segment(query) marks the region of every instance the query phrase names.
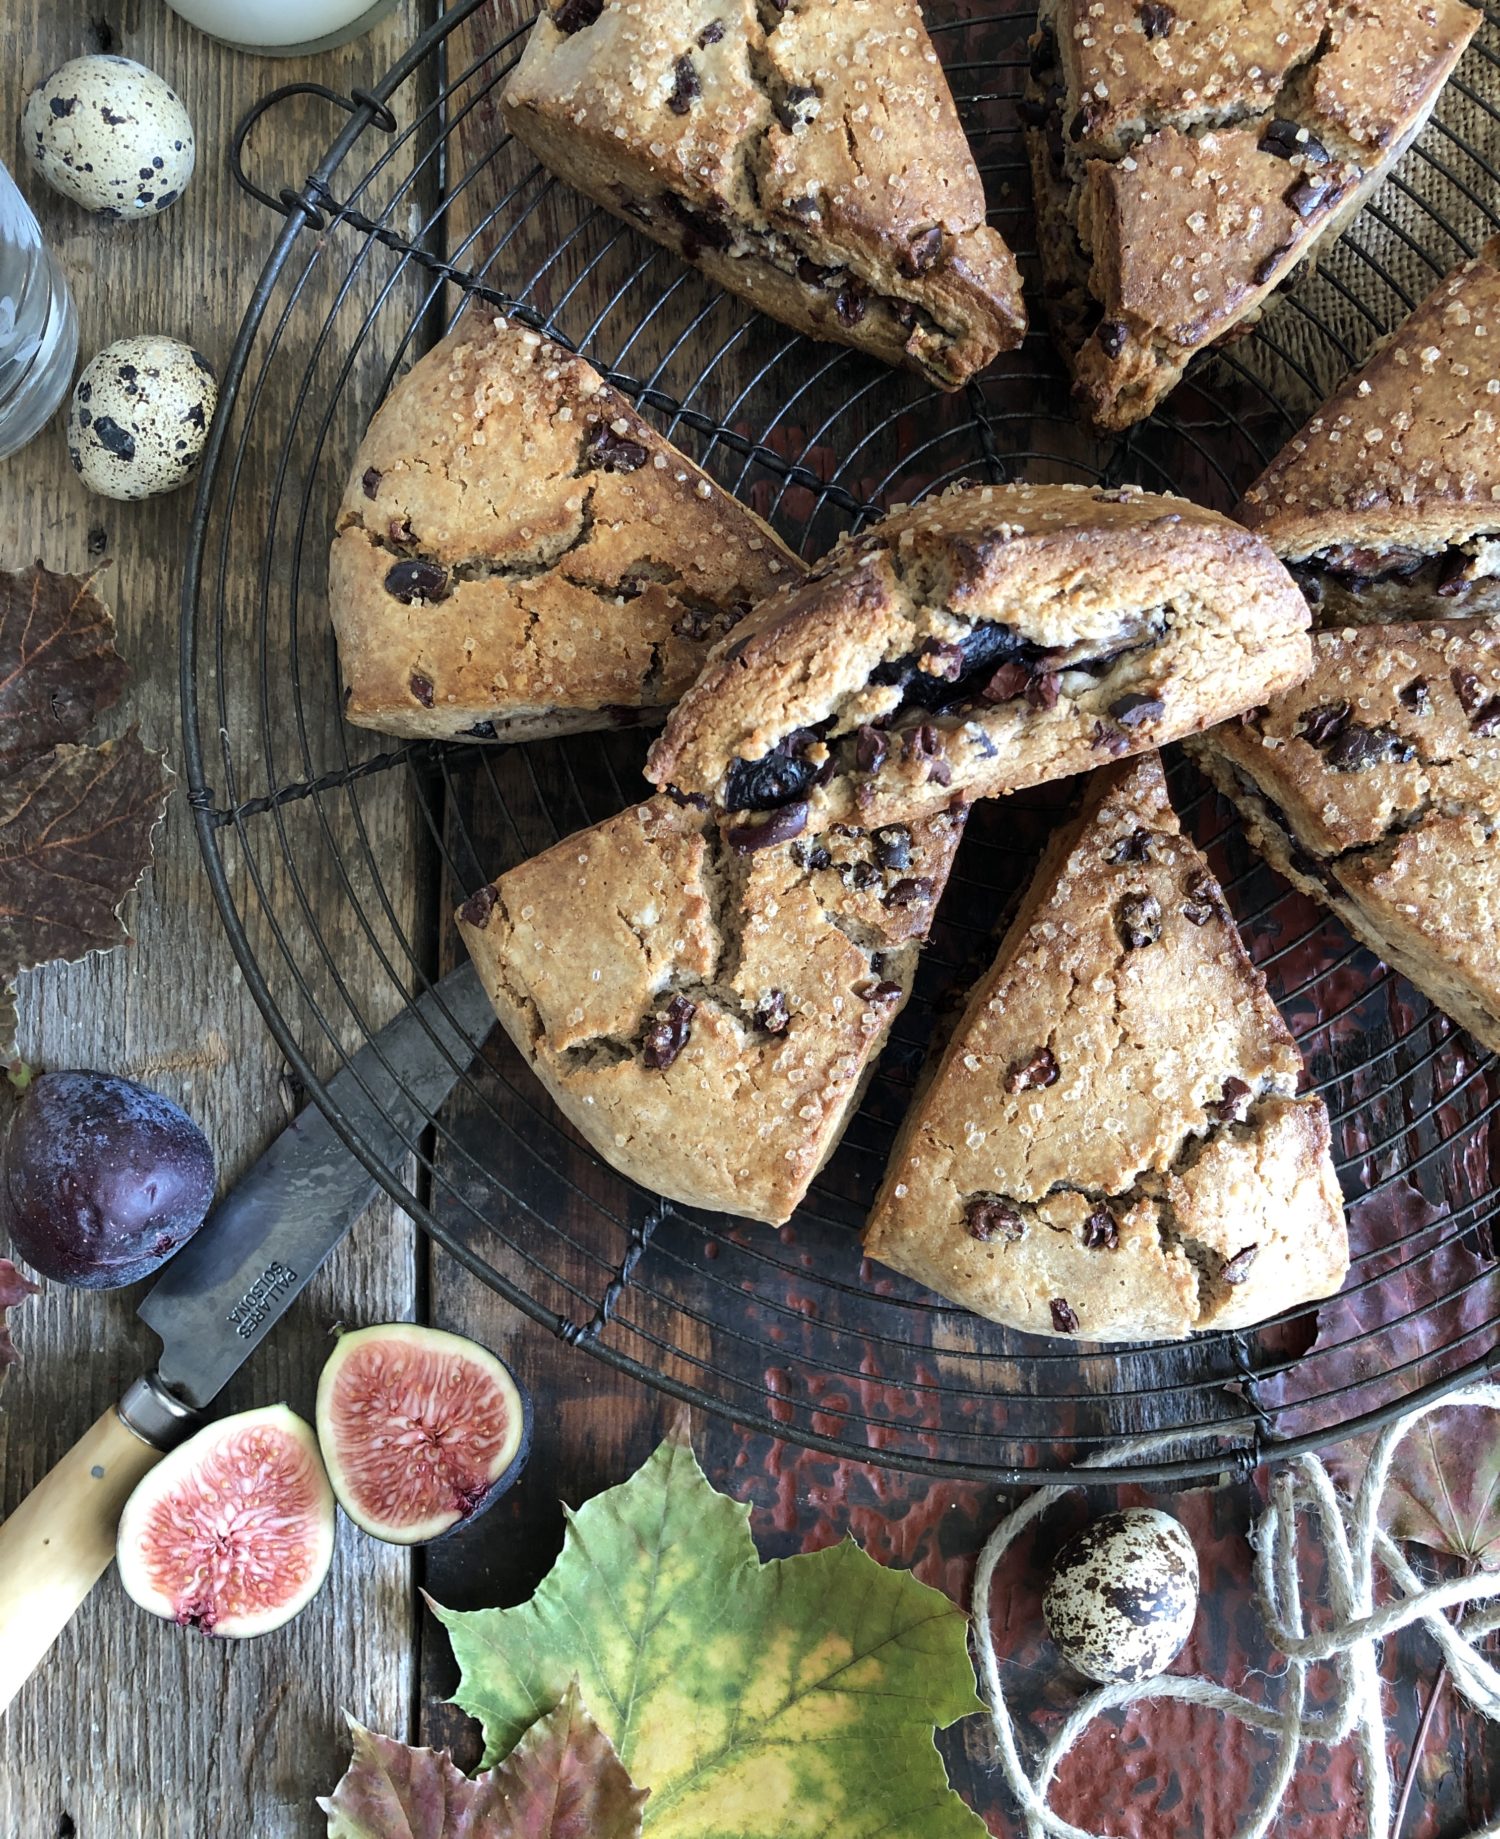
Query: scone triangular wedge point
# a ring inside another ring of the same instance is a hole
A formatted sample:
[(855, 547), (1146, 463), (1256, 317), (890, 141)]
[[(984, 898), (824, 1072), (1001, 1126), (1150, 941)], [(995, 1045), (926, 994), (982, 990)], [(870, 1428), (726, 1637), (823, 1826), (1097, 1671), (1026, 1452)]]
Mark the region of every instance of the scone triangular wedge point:
[(914, 0), (546, 0), (501, 103), (508, 126), (555, 174), (771, 315), (812, 336), (851, 345), (953, 390), (1021, 340), (1025, 326), (1018, 269), (1002, 237), (986, 225), (984, 190), (949, 88)]
[(968, 486), (901, 510), (833, 551), (801, 585), (773, 596), (716, 651), (651, 750), (646, 771), (654, 784), (708, 798), (716, 809), (769, 813), (776, 823), (803, 805), (812, 786), (845, 787), (863, 822), (880, 824), (941, 807), (956, 793), (970, 799), (1013, 791), (1151, 748), (1254, 707), (1298, 680), (1310, 664), (1306, 602), (1266, 544), (1227, 519), (1177, 498), (1077, 486)]
[(1191, 743), (1196, 759), (1242, 814), (1254, 846), (1293, 884), (1337, 913), (1352, 932), (1487, 1047), (1500, 1052), (1500, 620), (1483, 619), (1350, 628), (1316, 634), (1314, 672), (1292, 693)]
[(662, 795), (556, 845), (473, 894), (458, 913), (459, 929), (507, 1031), (569, 1122), (616, 1169), (672, 1201), (778, 1223), (790, 1217), (837, 1140), (911, 987), (917, 959), (964, 827), (963, 804), (872, 833), (818, 800), (815, 824), (801, 834), (737, 825)]
[(1296, 1095), (1302, 1060), (1245, 949), (1204, 859), (1180, 832), (1156, 756), (1097, 773), (1078, 819), (1056, 835), (997, 954), (905, 1120), (865, 1234), (866, 1253), (980, 1315), (1029, 1332), (1104, 1340), (1176, 1338), (1204, 1329), (1242, 1327), (1338, 1290), (1349, 1263), (1341, 1195), (1329, 1154), (1329, 1121), (1321, 1099)]
[(1500, 237), (1474, 258), (1453, 270), (1289, 443), (1245, 495), (1236, 517), (1265, 538), (1296, 574), (1323, 625), (1500, 612)]
[(1177, 383), (1194, 355), (1249, 328), (1274, 290), (1357, 212), (1418, 134), (1482, 16), (1462, 0), (1116, 0), (1043, 0), (1024, 105), (1049, 315), (1086, 416), (1101, 429), (1122, 429), (1150, 414)]
[(771, 590), (804, 570), (766, 524), (722, 490), (650, 426), (586, 361), (503, 317), (474, 310), (390, 390), (358, 450), (336, 521), (328, 584), (349, 721), (358, 725), (416, 737), (524, 738), (658, 719), (693, 679), (710, 645)]

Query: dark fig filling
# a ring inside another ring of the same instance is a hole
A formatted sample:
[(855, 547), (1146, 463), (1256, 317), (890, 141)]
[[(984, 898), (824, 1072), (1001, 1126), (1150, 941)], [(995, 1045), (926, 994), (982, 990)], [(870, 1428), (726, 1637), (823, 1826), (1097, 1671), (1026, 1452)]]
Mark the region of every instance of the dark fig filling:
[[(1334, 546), (1292, 566), (1290, 570), (1311, 607), (1321, 606), (1332, 588), (1356, 597), (1391, 584), (1411, 591), (1461, 603), (1476, 588), (1492, 579), (1478, 569), (1474, 545), (1449, 545), (1435, 553), (1401, 545), (1378, 547), (1346, 544)], [(1493, 539), (1480, 538), (1481, 548)], [(1496, 582), (1494, 592), (1500, 592), (1500, 582)]]

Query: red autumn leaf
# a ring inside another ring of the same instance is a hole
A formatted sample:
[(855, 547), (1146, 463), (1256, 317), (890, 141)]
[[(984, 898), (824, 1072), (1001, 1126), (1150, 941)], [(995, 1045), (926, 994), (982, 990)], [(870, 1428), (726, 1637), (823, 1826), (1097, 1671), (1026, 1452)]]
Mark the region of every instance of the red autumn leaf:
[(639, 1839), (645, 1792), (634, 1788), (611, 1743), (583, 1706), (575, 1682), (555, 1709), (530, 1727), (505, 1762), (473, 1779), (463, 1776), (447, 1752), (414, 1748), (354, 1725), (352, 1763), (332, 1795), (319, 1801), (328, 1818), (328, 1839)]
[(8, 984), (18, 972), (55, 959), (70, 960), (118, 945), (126, 936), (117, 912), (150, 861), (152, 834), (164, 811), (170, 779), (161, 757), (143, 746), (134, 728), (118, 740), (97, 747), (62, 745), (27, 761), (0, 778), (0, 984)]
[(18, 573), (0, 570), (0, 770), (31, 758), (59, 744), (79, 741), (92, 727), (98, 714), (118, 701), (127, 675), (127, 666), (114, 648), (112, 615), (92, 589), (96, 577), (54, 573), (39, 562)]
[(9, 1259), (0, 1258), (0, 1380), (3, 1380), (5, 1369), (18, 1361), (19, 1356), (14, 1345), (6, 1318), (9, 1310), (37, 1291), (38, 1286), (26, 1278)]

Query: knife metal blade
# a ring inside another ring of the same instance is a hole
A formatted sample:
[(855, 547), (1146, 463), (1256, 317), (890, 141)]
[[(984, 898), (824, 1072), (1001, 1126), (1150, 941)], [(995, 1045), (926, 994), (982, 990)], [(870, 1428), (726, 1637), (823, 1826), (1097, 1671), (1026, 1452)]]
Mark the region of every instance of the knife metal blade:
[[(379, 1184), (319, 1108), (310, 1105), (287, 1126), (212, 1213), (193, 1239), (171, 1259), (137, 1311), (164, 1344), (155, 1379), (177, 1400), (196, 1411), (206, 1407), (273, 1328), (375, 1195)], [(335, 1110), (387, 1169), (396, 1170), (469, 1064), (494, 1022), (494, 1013), (471, 964), (451, 972), (368, 1041), (326, 1088)]]

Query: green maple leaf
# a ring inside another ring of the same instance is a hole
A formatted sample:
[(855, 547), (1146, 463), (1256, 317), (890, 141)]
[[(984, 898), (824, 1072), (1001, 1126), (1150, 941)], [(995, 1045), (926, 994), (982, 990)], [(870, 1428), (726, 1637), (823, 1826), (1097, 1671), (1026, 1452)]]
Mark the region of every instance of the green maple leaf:
[(558, 1706), (529, 1730), (503, 1765), (471, 1780), (463, 1775), (446, 1751), (415, 1748), (354, 1725), (351, 1764), (332, 1795), (318, 1802), (328, 1816), (328, 1839), (640, 1839), (642, 1791), (635, 1789), (609, 1742), (583, 1706), (573, 1683)]
[(487, 1761), (508, 1752), (534, 1720), (558, 1703), (574, 1677), (633, 1780), (651, 1793), (642, 1822), (647, 1839), (876, 1839), (983, 1839), (986, 1828), (949, 1787), (932, 1731), (980, 1710), (966, 1644), (967, 1619), (948, 1599), (904, 1572), (886, 1570), (849, 1541), (817, 1553), (761, 1565), (750, 1534), (748, 1509), (713, 1490), (683, 1439), (665, 1442), (635, 1476), (570, 1515), (563, 1554), (530, 1601), (513, 1609), (439, 1613), (463, 1672), (455, 1701), (484, 1725)]

